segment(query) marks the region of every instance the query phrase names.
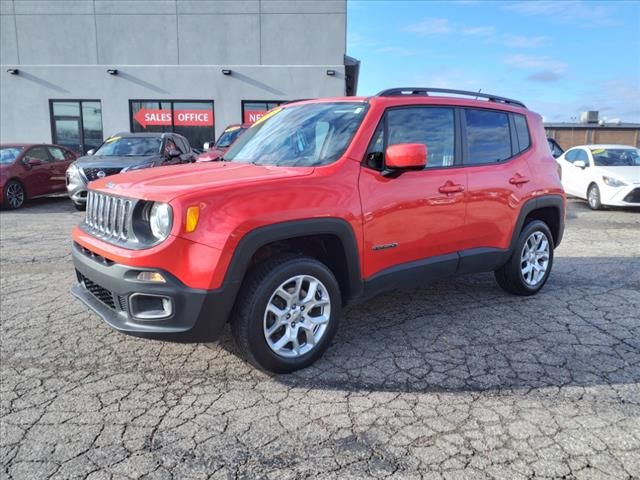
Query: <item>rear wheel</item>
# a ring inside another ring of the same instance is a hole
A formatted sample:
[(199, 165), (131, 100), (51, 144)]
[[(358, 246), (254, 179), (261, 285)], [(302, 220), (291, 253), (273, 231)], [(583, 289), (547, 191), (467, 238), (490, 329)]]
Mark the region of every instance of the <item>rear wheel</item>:
[(8, 209), (17, 209), (23, 206), (26, 199), (26, 193), (24, 188), (22, 184), (15, 180), (11, 180), (5, 185), (4, 192), (4, 203)]
[(600, 210), (602, 207), (600, 191), (598, 186), (594, 183), (595, 184), (591, 184), (588, 190), (587, 198), (589, 206), (592, 210)]
[(82, 203), (80, 203), (72, 202), (76, 210), (81, 211), (85, 211), (86, 209), (86, 204)]
[(309, 366), (319, 358), (328, 347), (337, 329), (341, 310), (341, 297), (338, 284), (332, 272), (322, 263), (312, 258), (306, 257), (280, 256), (261, 264), (252, 271), (242, 288), (232, 323), (232, 332), (236, 342), (245, 357), (253, 364), (263, 369), (276, 373), (287, 373)]
[(526, 225), (520, 234), (515, 248), (508, 262), (495, 272), (496, 281), (505, 291), (518, 295), (527, 296), (535, 294), (544, 286), (550, 274), (553, 262), (554, 247), (552, 235), (547, 225), (543, 221), (535, 220)]

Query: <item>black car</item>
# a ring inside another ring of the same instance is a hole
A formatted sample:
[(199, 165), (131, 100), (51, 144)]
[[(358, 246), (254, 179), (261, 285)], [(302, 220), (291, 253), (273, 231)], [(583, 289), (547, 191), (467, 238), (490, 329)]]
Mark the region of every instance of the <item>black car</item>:
[(134, 133), (124, 132), (107, 138), (95, 152), (90, 150), (87, 155), (78, 159), (69, 166), (66, 173), (66, 184), (69, 195), (75, 207), (79, 210), (84, 210), (86, 205), (87, 185), (91, 181), (108, 176), (128, 171), (174, 164), (190, 163), (194, 161), (197, 155), (192, 149), (187, 139), (181, 135), (174, 133)]

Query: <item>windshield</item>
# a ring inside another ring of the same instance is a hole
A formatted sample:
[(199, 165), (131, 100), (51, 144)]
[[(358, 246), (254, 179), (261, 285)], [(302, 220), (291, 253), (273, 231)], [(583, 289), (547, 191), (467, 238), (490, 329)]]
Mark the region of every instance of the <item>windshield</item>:
[(365, 114), (367, 105), (360, 102), (333, 102), (295, 105), (268, 113), (257, 122), (243, 135), (233, 145), (222, 159), (226, 161), (283, 166), (316, 166), (329, 164), (337, 160), (345, 151)]
[(236, 139), (242, 132), (246, 130), (240, 127), (234, 127), (225, 131), (224, 131), (220, 137), (215, 145), (216, 147), (225, 148), (229, 147)]
[(4, 147), (0, 149), (0, 164), (10, 164), (14, 162), (23, 150), (23, 147)]
[(144, 156), (157, 154), (160, 152), (161, 138), (157, 137), (112, 137), (104, 142), (100, 148), (96, 151), (94, 155), (99, 156)]
[(606, 148), (597, 149), (591, 150), (595, 166), (640, 166), (640, 150), (635, 148), (618, 148), (614, 149)]

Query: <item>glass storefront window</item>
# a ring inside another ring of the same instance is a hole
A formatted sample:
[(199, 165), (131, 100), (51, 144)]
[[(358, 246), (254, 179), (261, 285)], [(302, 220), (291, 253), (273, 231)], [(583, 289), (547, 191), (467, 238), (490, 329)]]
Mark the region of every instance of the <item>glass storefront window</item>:
[(242, 123), (250, 125), (254, 123), (264, 115), (269, 110), (284, 103), (284, 101), (242, 101)]
[(73, 150), (84, 154), (89, 150), (98, 148), (103, 140), (101, 102), (97, 100), (50, 100), (50, 109), (52, 132), (52, 143), (65, 146)]
[(148, 100), (130, 100), (131, 132), (173, 132), (181, 134), (188, 139), (192, 148), (202, 149), (204, 143), (214, 138), (215, 121), (214, 116), (214, 101), (209, 101)]

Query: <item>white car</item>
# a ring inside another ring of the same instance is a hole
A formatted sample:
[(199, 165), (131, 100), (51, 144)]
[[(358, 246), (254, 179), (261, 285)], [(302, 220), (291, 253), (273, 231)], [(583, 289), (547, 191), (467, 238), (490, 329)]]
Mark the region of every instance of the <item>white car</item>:
[(587, 200), (590, 207), (595, 210), (599, 209), (603, 206), (633, 206), (640, 207), (640, 149), (622, 145), (584, 145), (569, 149), (556, 159), (562, 168), (562, 184), (567, 194), (573, 196)]

